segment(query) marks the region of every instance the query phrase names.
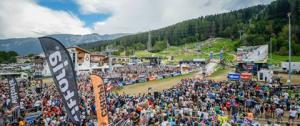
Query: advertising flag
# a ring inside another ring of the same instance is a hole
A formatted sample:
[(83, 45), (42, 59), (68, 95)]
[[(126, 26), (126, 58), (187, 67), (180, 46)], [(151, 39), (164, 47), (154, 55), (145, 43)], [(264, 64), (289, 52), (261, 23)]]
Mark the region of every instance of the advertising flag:
[(7, 79), (8, 79), (9, 89), (9, 94), (11, 102), (12, 107), (14, 107), (13, 114), (12, 113), (13, 117), (13, 121), (16, 122), (17, 122), (17, 121), (20, 116), (20, 104), (19, 89), (18, 84), (15, 78), (16, 77), (11, 76), (8, 76)]
[(39, 40), (44, 51), (46, 58), (46, 60), (49, 66), (54, 82), (59, 93), (61, 97), (65, 108), (67, 113), (70, 120), (77, 125), (80, 125), (81, 122), (80, 115), (79, 107), (80, 103), (76, 81), (76, 77), (75, 74), (69, 53), (68, 52), (64, 46), (57, 40), (49, 37), (41, 37), (43, 38), (39, 38)]
[(12, 105), (13, 106), (19, 106), (20, 101), (19, 94), (19, 88), (17, 82), (15, 78), (11, 76), (8, 77), (9, 91), (11, 93), (9, 93)]
[(96, 75), (91, 75), (91, 79), (93, 86), (94, 94), (95, 98), (96, 110), (98, 121), (98, 126), (104, 126), (108, 125), (108, 113), (107, 108), (106, 95), (106, 91), (102, 78)]
[(224, 59), (223, 58), (223, 51), (224, 53), (223, 48), (220, 52), (220, 60)]

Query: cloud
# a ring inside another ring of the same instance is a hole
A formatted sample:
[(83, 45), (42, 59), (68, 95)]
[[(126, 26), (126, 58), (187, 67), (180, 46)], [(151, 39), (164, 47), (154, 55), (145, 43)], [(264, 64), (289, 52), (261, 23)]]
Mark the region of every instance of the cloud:
[(52, 10), (48, 8), (39, 5), (33, 0), (1, 0), (0, 5), (0, 38), (23, 37), (37, 37), (52, 34), (87, 34), (93, 31), (89, 28), (84, 27), (84, 23), (78, 17), (71, 13), (63, 11)]
[(238, 9), (256, 5), (261, 4), (265, 4), (269, 3), (274, 0), (75, 0), (80, 7), (80, 11), (84, 14), (107, 13), (113, 15), (104, 21), (94, 23), (93, 30), (98, 33), (102, 34), (107, 33), (132, 33), (146, 31), (163, 27), (174, 24), (181, 21), (189, 19), (207, 15), (220, 13), (227, 12)]
[(0, 38), (23, 37), (37, 37), (52, 34), (82, 34), (97, 33), (101, 34), (120, 33), (130, 33), (141, 32), (160, 28), (180, 22), (189, 19), (207, 15), (226, 12), (263, 3), (264, 5), (274, 0), (74, 0), (79, 6), (78, 11), (79, 9), (81, 15), (88, 15), (107, 14), (112, 15), (106, 19), (107, 20), (94, 22), (92, 26), (88, 27), (85, 26), (85, 19), (80, 19), (74, 14), (70, 12), (55, 10), (42, 6), (37, 3), (38, 0), (1, 0), (0, 5)]

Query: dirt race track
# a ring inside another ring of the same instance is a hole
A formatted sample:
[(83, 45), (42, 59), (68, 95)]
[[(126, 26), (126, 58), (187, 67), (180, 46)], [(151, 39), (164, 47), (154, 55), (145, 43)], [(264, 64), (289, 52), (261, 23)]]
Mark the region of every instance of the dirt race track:
[[(296, 74), (292, 74), (291, 79), (292, 83), (295, 84), (300, 84), (300, 74), (294, 75)], [(288, 76), (288, 74), (285, 74), (281, 73), (277, 75), (281, 78), (282, 78), (282, 81), (280, 82), (287, 82)]]
[(134, 95), (138, 95), (140, 93), (146, 93), (148, 92), (148, 88), (151, 87), (153, 91), (162, 91), (162, 90), (170, 88), (175, 85), (179, 82), (180, 82), (180, 80), (184, 78), (192, 77), (197, 73), (190, 73), (192, 74), (188, 74), (180, 76), (169, 78), (161, 80), (149, 81), (150, 82), (141, 83), (125, 86), (120, 90), (114, 90), (114, 92), (121, 94), (126, 93), (124, 94)]

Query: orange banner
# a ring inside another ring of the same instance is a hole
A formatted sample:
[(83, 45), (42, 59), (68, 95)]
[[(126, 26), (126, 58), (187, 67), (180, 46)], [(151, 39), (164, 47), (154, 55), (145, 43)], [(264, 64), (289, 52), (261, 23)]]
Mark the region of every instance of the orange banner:
[(240, 75), (241, 79), (246, 80), (250, 80), (252, 76), (252, 74), (250, 73), (241, 73)]
[(157, 78), (155, 76), (151, 76), (147, 79), (149, 79), (149, 81), (155, 80)]
[(95, 99), (96, 109), (98, 121), (98, 126), (107, 126), (108, 124), (108, 115), (106, 99), (106, 92), (104, 84), (102, 78), (96, 75), (91, 75), (91, 79), (93, 86), (94, 93)]

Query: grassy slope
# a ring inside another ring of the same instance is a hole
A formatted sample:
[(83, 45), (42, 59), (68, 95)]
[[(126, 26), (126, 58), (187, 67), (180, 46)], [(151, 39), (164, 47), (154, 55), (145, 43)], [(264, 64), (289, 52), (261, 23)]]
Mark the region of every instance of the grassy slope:
[[(194, 43), (190, 43), (183, 45), (175, 47), (176, 46), (172, 46), (165, 50), (157, 53), (152, 53), (145, 51), (138, 51), (134, 54), (138, 57), (151, 56), (159, 56), (167, 60), (168, 56), (174, 56), (175, 59), (174, 62), (177, 62), (181, 60), (190, 60), (198, 58), (203, 58), (208, 59), (210, 51), (214, 51), (214, 57), (217, 58), (219, 57), (219, 53), (222, 48), (224, 48), (224, 58), (229, 60), (233, 60), (235, 56), (231, 55), (234, 54), (235, 49), (234, 48), (234, 44), (238, 42), (236, 41), (232, 41), (229, 39), (211, 39), (206, 41)], [(201, 49), (201, 53), (199, 53), (195, 50), (199, 49), (199, 45)]]
[[(239, 41), (233, 41), (229, 39), (211, 39), (205, 41), (194, 43), (189, 43), (184, 45), (178, 46), (172, 46), (169, 48), (157, 53), (151, 53), (147, 51), (138, 51), (136, 52), (136, 56), (140, 57), (149, 56), (159, 56), (163, 58), (167, 59), (168, 56), (175, 56), (175, 58), (174, 62), (177, 62), (181, 60), (190, 60), (198, 58), (203, 58), (208, 59), (210, 51), (213, 51), (215, 59), (219, 57), (219, 53), (222, 48), (224, 48), (224, 57), (225, 59), (230, 61), (235, 62), (235, 54), (236, 48), (233, 46)], [(288, 56), (282, 56), (274, 54), (273, 55), (272, 63), (275, 64), (279, 64), (283, 61), (288, 61)], [(292, 56), (292, 61), (296, 62), (300, 62), (300, 56)], [(199, 49), (199, 44), (202, 52), (197, 54), (196, 50)]]
[[(239, 41), (233, 41), (229, 39), (214, 39), (205, 41), (202, 42), (185, 44), (185, 45), (174, 47), (176, 46), (171, 46), (171, 47), (161, 52), (157, 53), (152, 53), (145, 51), (137, 51), (135, 55), (139, 57), (150, 56), (159, 56), (163, 58), (167, 59), (167, 56), (175, 56), (175, 62), (182, 60), (191, 60), (197, 58), (209, 58), (210, 51), (214, 51), (214, 57), (218, 57), (221, 49), (224, 48), (224, 58), (233, 62), (235, 62), (235, 52), (236, 48), (233, 46)], [(146, 93), (149, 87), (152, 87), (156, 91), (161, 91), (171, 87), (178, 83), (182, 78), (191, 77), (194, 75), (191, 74), (181, 76), (160, 80), (152, 81), (126, 86), (122, 89), (114, 92), (120, 93), (124, 93), (133, 95), (137, 95), (139, 93)], [(220, 68), (216, 72), (212, 74), (209, 78), (215, 80), (227, 80), (226, 76), (228, 72), (232, 72), (235, 70), (231, 68), (225, 69)], [(280, 62), (288, 60), (288, 56), (282, 56), (273, 54), (273, 64), (279, 64)], [(293, 83), (299, 82), (299, 75), (293, 75), (292, 80)], [(300, 56), (293, 56), (292, 61), (300, 62)], [(195, 52), (199, 47), (200, 44), (202, 54)], [(283, 80), (287, 78), (285, 73), (284, 75), (280, 75), (283, 79)]]
[[(272, 63), (275, 64), (279, 64), (284, 61), (288, 61), (288, 56), (282, 56), (274, 54), (273, 53), (272, 59)], [(300, 62), (300, 56), (292, 56), (292, 58), (291, 58), (293, 62)]]

